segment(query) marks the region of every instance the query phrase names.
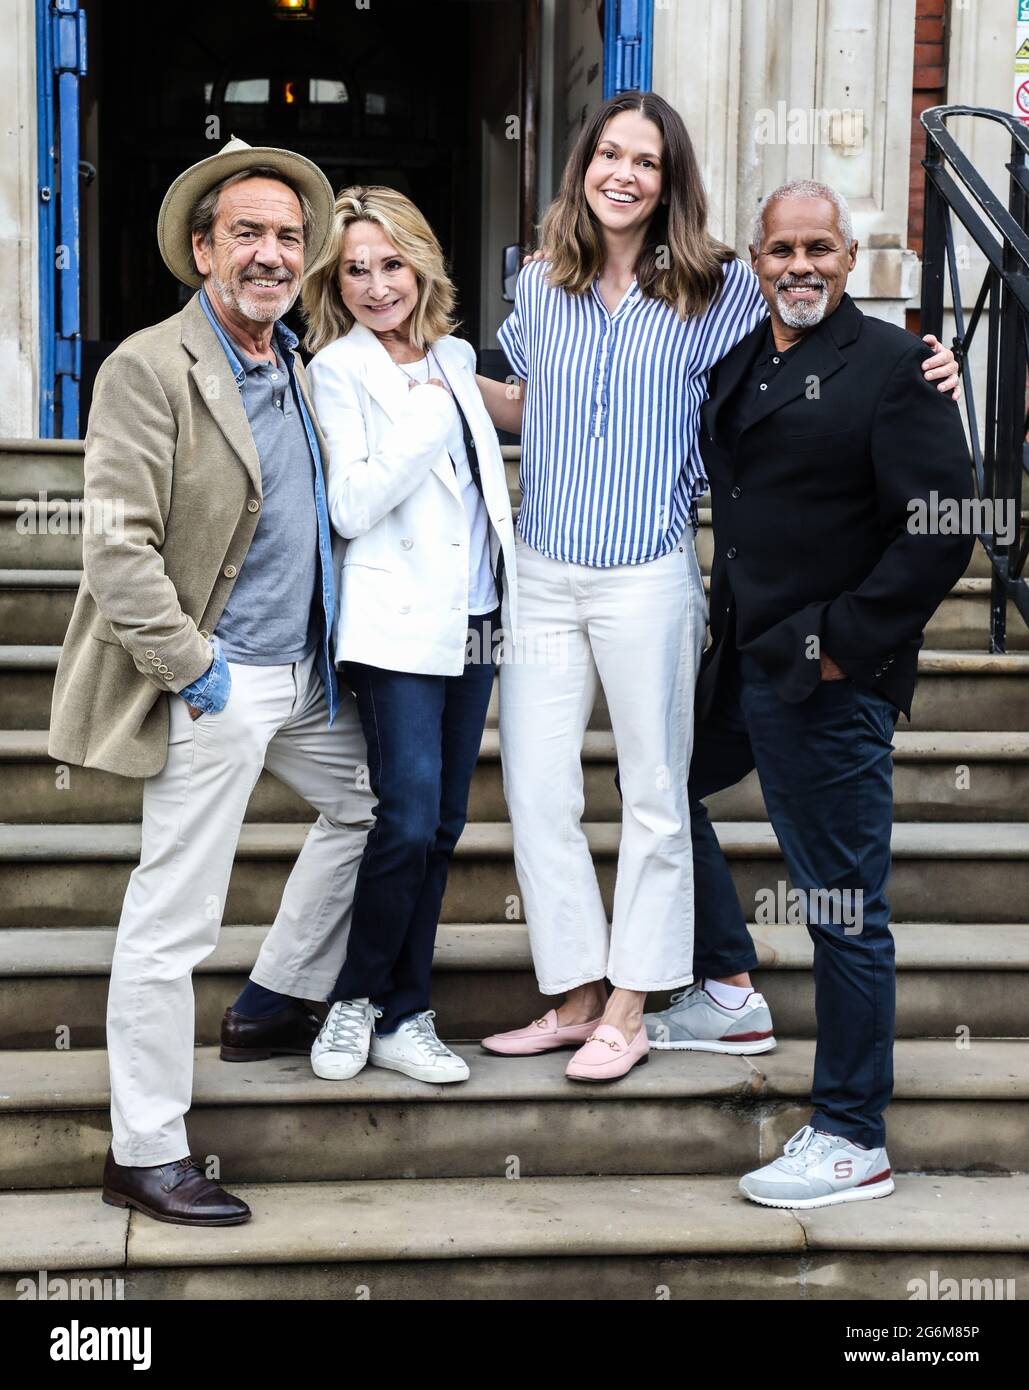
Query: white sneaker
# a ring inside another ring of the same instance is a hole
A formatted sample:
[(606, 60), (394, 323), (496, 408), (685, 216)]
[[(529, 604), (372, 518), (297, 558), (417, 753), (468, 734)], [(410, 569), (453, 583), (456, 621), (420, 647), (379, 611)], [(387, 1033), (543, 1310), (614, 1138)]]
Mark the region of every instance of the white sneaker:
[(786, 1143), (783, 1156), (769, 1164), (744, 1176), (739, 1183), (740, 1193), (760, 1204), (778, 1208), (807, 1209), (883, 1197), (895, 1191), (891, 1168), (885, 1147), (861, 1148), (842, 1137), (815, 1130), (807, 1124)]
[(370, 1064), (398, 1071), (421, 1081), (443, 1083), (463, 1081), (469, 1077), (468, 1065), (438, 1038), (433, 1021), (436, 1012), (428, 1010), (405, 1019), (394, 1032), (383, 1037), (373, 1035), (368, 1056)]
[(738, 1055), (755, 1055), (773, 1050), (776, 1045), (770, 1011), (762, 994), (754, 990), (738, 1008), (729, 1008), (719, 1003), (704, 987), (704, 980), (671, 996), (670, 1006), (663, 1011), (645, 1014), (644, 1019), (651, 1048), (659, 1050), (693, 1050)]
[(332, 1006), (311, 1049), (311, 1062), (314, 1074), (323, 1079), (341, 1080), (350, 1079), (363, 1069), (368, 1059), (370, 1038), (375, 1017), (381, 1016), (381, 1011), (375, 1009), (367, 998), (335, 1002)]

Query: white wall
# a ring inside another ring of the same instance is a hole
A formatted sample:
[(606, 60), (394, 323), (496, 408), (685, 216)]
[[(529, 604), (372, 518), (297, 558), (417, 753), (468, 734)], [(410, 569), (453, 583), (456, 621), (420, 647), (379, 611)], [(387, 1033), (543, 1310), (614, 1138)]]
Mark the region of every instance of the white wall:
[(38, 433), (38, 405), (37, 384), (39, 349), (37, 235), (35, 28), (33, 0), (0, 0), (0, 32), (5, 36), (0, 48), (0, 382), (0, 437), (35, 437)]

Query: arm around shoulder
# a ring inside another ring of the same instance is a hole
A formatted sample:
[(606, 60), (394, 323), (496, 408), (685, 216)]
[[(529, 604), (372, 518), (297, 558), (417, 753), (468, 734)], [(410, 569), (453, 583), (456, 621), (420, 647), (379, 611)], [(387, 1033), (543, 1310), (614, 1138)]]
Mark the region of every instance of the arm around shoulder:
[(915, 639), (968, 564), (975, 537), (937, 524), (940, 504), (960, 503), (971, 496), (970, 460), (959, 415), (952, 401), (924, 379), (919, 365), (930, 349), (916, 342), (897, 359), (876, 407), (870, 439), (875, 492), (881, 531), (888, 539), (879, 562), (858, 588), (835, 599), (826, 610), (824, 648), (834, 657), (892, 652), (901, 643)]
[(525, 382), (519, 377), (507, 382), (499, 382), (477, 373), (475, 379), (488, 415), (495, 428), (514, 434), (522, 433)]
[[(886, 520), (904, 521), (906, 531), (916, 529), (909, 525), (920, 506), (947, 501), (959, 505), (972, 497), (972, 478), (970, 457), (960, 411), (948, 395), (940, 392), (934, 382), (926, 379), (922, 367), (933, 352), (918, 340), (900, 355), (887, 381), (875, 411), (871, 435), (872, 457), (879, 488), (880, 506)], [(955, 579), (963, 572), (975, 543), (970, 535), (951, 535), (938, 529), (931, 531), (937, 563), (949, 564)]]

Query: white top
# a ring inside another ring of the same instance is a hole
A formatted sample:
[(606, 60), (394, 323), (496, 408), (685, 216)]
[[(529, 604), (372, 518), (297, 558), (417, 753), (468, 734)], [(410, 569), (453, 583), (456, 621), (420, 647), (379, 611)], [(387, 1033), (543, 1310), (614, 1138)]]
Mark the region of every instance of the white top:
[[(469, 526), (469, 567), (468, 612), (470, 617), (492, 612), (500, 605), (490, 565), (489, 518), (482, 496), (473, 478), (465, 445), (460, 416), (453, 396), (448, 393), (451, 417), (445, 445), (454, 465)], [(434, 359), (430, 365), (424, 357), (402, 365), (401, 371), (412, 379), (423, 382), (436, 375), (442, 375), (442, 369)]]

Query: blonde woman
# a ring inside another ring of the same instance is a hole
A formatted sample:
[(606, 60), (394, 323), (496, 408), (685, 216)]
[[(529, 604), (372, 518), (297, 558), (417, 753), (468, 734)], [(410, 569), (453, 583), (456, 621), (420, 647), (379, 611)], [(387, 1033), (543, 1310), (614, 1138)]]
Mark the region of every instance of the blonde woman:
[(494, 649), (504, 621), (514, 625), (514, 539), (507, 483), (497, 438), (476, 384), (474, 350), (452, 334), (454, 294), (438, 241), (417, 207), (397, 191), (382, 187), (351, 187), (335, 199), (335, 236), (304, 282), (303, 303), (309, 325), (306, 345), (316, 352), (309, 369), (316, 412), (329, 445), (328, 507), (337, 542), (339, 600), (335, 655), (346, 683), (353, 689), (367, 740), (369, 779), (378, 804), (357, 879), (346, 961), (329, 999), (330, 1011), (312, 1050), (312, 1069), (324, 1079), (349, 1079), (368, 1062), (432, 1083), (464, 1080), (468, 1066), (437, 1038), (429, 1005), (433, 948), (450, 858), (463, 828), (495, 671)]

